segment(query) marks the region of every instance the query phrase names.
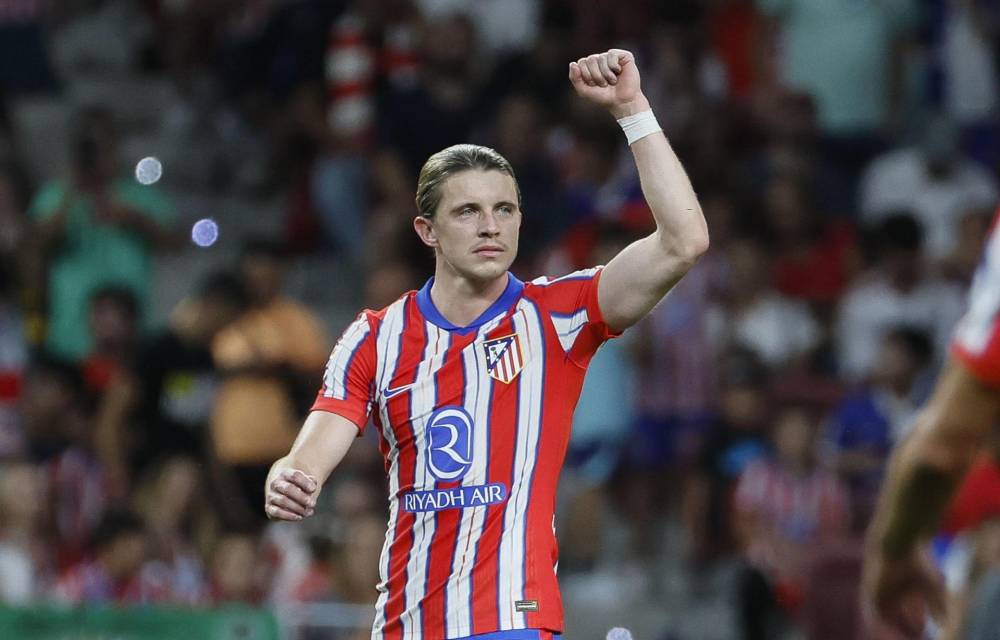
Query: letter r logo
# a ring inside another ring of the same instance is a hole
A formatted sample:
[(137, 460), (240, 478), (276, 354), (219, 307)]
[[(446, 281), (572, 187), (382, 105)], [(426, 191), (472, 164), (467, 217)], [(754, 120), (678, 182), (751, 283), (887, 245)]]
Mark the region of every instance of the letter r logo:
[(472, 463), (472, 418), (464, 408), (459, 406), (447, 406), (439, 409), (433, 413), (427, 423), (426, 435), (427, 441), (427, 463), (431, 472), (437, 480), (454, 481), (461, 479), (468, 471)]

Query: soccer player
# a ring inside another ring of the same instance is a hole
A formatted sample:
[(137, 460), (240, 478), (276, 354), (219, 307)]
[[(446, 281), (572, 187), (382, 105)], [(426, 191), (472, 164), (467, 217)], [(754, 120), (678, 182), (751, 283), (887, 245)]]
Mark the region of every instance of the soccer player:
[(864, 568), (864, 590), (882, 618), (908, 636), (918, 637), (924, 625), (925, 606), (949, 625), (943, 582), (930, 559), (926, 542), (936, 531), (951, 496), (990, 437), (1000, 415), (1000, 229), (999, 211), (982, 262), (973, 282), (968, 311), (955, 330), (952, 353), (928, 403), (921, 412), (911, 435), (893, 455), (869, 535)]
[(690, 182), (650, 110), (632, 53), (614, 49), (569, 63), (569, 79), (579, 95), (610, 110), (625, 130), (657, 230), (620, 251), (606, 266), (524, 283), (507, 271), (516, 256), (522, 214), (519, 190), (509, 163), (492, 149), (461, 144), (431, 155), (419, 174), (414, 230), (436, 256), (435, 274), (420, 291), (410, 291), (382, 311), (364, 311), (346, 330), (329, 358), (321, 391), (290, 453), (275, 463), (268, 478), (265, 510), (272, 519), (299, 520), (312, 514), (320, 488), (373, 413), (389, 481), (389, 523), (381, 561), (373, 638), (442, 640), (485, 635), (490, 640), (549, 639), (563, 629), (563, 613), (556, 577), (557, 550), (553, 521), (556, 486), (570, 434), (571, 421), (589, 361), (599, 346), (646, 316), (708, 247), (706, 224)]

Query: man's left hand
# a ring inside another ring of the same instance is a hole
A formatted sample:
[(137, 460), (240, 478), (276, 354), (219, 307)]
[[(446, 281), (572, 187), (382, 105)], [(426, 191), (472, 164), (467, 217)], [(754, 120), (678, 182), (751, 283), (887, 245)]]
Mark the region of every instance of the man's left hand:
[(629, 51), (618, 49), (611, 49), (606, 52), (587, 56), (569, 64), (569, 78), (578, 95), (597, 104), (608, 108), (617, 119), (649, 108), (649, 104), (641, 91), (639, 74), (633, 55)]

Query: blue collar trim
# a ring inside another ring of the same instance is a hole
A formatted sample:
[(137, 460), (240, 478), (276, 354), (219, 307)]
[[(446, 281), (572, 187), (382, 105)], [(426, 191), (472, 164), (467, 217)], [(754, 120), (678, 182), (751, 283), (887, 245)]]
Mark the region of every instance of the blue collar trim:
[(434, 282), (434, 277), (431, 277), (417, 293), (416, 300), (419, 308), (425, 318), (437, 326), (443, 329), (456, 332), (460, 335), (465, 335), (476, 330), (481, 326), (507, 309), (521, 296), (525, 284), (508, 271), (508, 282), (506, 288), (496, 301), (489, 306), (475, 321), (464, 327), (457, 326), (448, 321), (439, 311), (434, 304), (430, 292)]

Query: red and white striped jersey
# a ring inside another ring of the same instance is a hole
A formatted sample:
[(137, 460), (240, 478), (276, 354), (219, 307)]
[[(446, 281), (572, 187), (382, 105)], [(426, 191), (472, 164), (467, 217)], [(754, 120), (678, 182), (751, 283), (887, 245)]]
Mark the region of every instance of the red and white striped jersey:
[(982, 262), (974, 278), (970, 292), (968, 310), (957, 326), (953, 341), (953, 354), (978, 378), (985, 383), (1000, 388), (1000, 211), (998, 211), (990, 236), (987, 241)]
[(562, 630), (563, 614), (556, 576), (557, 547), (553, 522), (557, 482), (570, 435), (571, 423), (589, 361), (599, 346), (614, 334), (605, 323), (596, 299), (600, 267), (554, 279), (540, 278), (526, 284), (509, 274), (507, 287), (498, 300), (468, 327), (456, 327), (443, 318), (430, 299), (433, 278), (419, 291), (411, 291), (380, 312), (365, 311), (349, 326), (331, 354), (322, 387), (313, 409), (338, 413), (363, 428), (372, 413), (389, 479), (389, 523), (381, 561), (373, 639), (441, 639), (518, 629)]

